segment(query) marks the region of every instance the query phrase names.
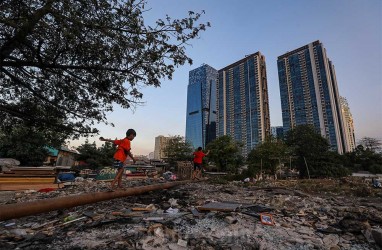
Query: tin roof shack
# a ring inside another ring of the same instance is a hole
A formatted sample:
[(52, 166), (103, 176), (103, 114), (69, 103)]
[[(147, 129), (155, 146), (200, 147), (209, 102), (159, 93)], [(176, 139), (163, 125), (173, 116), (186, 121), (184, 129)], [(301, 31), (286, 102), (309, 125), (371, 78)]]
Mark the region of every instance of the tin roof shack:
[(57, 149), (49, 147), (46, 149), (50, 152), (49, 153), (44, 163), (44, 165), (58, 166), (76, 166), (78, 165), (78, 161), (76, 161), (76, 155), (79, 155), (79, 152), (73, 149), (69, 149), (68, 147), (64, 146), (63, 146), (59, 148), (61, 149)]

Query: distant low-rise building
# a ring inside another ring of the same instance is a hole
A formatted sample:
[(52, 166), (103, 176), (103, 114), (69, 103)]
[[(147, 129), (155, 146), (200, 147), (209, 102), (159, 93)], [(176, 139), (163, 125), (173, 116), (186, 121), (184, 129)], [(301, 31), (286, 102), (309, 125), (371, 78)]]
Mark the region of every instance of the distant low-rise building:
[(151, 159), (149, 160), (154, 159), (154, 152), (150, 152), (148, 156), (148, 158)]
[(136, 163), (138, 162), (143, 163), (141, 162), (145, 163), (148, 163), (149, 161), (148, 157), (145, 155), (134, 155), (134, 157), (136, 161)]
[(160, 160), (167, 157), (166, 156), (164, 152), (165, 147), (166, 147), (168, 142), (170, 138), (171, 137), (166, 137), (162, 135), (155, 137), (155, 144), (154, 155), (154, 159), (159, 160)]

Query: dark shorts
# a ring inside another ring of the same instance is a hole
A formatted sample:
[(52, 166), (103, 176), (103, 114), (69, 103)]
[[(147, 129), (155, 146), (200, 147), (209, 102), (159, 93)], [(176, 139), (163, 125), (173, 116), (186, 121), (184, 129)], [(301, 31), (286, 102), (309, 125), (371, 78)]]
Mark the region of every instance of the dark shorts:
[(198, 170), (196, 169), (201, 170), (202, 168), (202, 164), (198, 163), (195, 163), (194, 161), (194, 170)]
[(113, 164), (113, 167), (118, 169), (123, 168), (123, 162), (119, 161), (120, 160), (115, 160)]

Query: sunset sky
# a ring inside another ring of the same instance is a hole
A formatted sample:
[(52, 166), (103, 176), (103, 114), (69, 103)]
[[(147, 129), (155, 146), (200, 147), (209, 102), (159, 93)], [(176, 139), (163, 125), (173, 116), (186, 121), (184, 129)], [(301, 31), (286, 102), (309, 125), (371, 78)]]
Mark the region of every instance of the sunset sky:
[[(260, 51), (266, 58), (271, 126), (282, 126), (281, 106), (277, 67), (277, 57), (287, 52), (317, 40), (321, 41), (326, 49), (329, 58), (335, 66), (340, 95), (347, 98), (355, 123), (356, 140), (366, 136), (382, 139), (382, 0), (323, 0), (317, 1), (295, 0), (286, 1), (276, 0), (261, 1), (249, 0), (232, 1), (224, 0), (215, 1), (199, 0), (188, 1), (174, 0), (149, 1), (146, 8), (151, 8), (145, 15), (147, 24), (151, 24), (158, 18), (164, 18), (166, 14), (174, 18), (185, 18), (190, 9), (196, 12), (205, 11), (201, 22), (211, 22), (211, 27), (201, 34), (200, 38), (191, 42), (193, 46), (187, 47), (187, 53), (194, 61), (193, 65), (185, 65), (176, 69), (172, 80), (163, 80), (160, 88), (148, 87), (142, 88), (144, 104), (133, 110), (123, 110), (117, 107), (114, 112), (108, 115), (108, 120), (116, 125), (114, 127), (99, 125), (100, 135), (110, 138), (122, 138), (128, 128), (134, 128), (138, 133), (132, 144), (132, 152), (136, 155), (146, 155), (154, 151), (155, 136), (185, 135), (188, 72), (206, 63), (218, 70), (242, 58), (246, 55)], [(70, 146), (77, 146), (83, 143), (84, 139), (70, 142)], [(90, 143), (95, 140), (101, 145), (97, 138), (89, 138)]]

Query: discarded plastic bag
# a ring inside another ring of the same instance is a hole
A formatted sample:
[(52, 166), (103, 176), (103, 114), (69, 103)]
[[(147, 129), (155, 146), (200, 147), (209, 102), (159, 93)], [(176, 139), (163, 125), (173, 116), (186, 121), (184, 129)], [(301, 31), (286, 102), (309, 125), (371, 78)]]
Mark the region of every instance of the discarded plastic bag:
[(171, 208), (171, 207), (165, 211), (167, 212), (165, 213), (171, 214), (175, 214), (179, 212), (179, 209), (175, 208)]

